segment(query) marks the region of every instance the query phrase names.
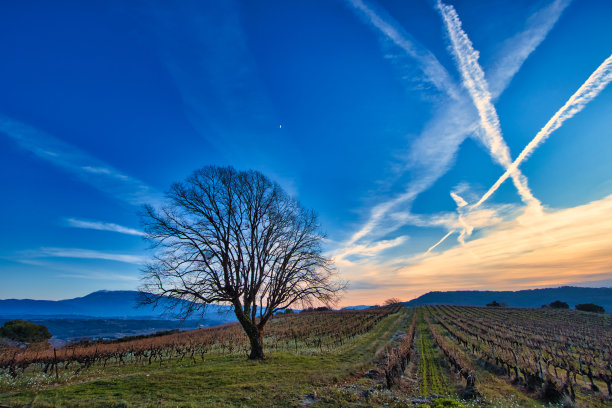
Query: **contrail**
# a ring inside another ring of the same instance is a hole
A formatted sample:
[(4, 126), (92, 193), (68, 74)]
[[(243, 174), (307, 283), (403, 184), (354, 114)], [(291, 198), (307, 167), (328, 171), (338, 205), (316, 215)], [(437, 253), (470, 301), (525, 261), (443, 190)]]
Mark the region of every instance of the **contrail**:
[[(449, 35), (452, 44), (452, 48), (465, 87), (468, 91), (479, 115), (481, 125), (485, 136), (484, 140), (495, 160), (507, 170), (511, 164), (511, 156), (507, 145), (502, 136), (499, 119), (495, 108), (492, 102), (492, 96), (483, 71), (478, 61), (479, 53), (474, 49), (471, 41), (461, 26), (461, 22), (454, 8), (439, 1), (438, 6)], [(511, 173), (512, 180), (524, 203), (531, 208), (541, 212), (541, 203), (533, 195), (528, 186), (526, 177), (517, 169)]]
[(451, 230), (442, 238), (435, 244), (428, 249), (425, 254), (428, 254), (434, 249), (447, 239), (451, 234), (455, 232), (454, 230)]
[(455, 100), (461, 100), (461, 92), (455, 84), (450, 75), (437, 59), (430, 51), (413, 39), (406, 33), (402, 33), (400, 30), (377, 14), (361, 0), (349, 0), (350, 4), (367, 18), (369, 22), (396, 45), (401, 48), (410, 56), (415, 59), (424, 75), (426, 80), (436, 87), (440, 91), (447, 94)]
[(571, 4), (572, 0), (553, 0), (547, 5), (537, 11), (528, 18), (526, 28), (519, 32), (514, 36), (505, 41), (496, 54), (496, 61), (487, 73), (487, 77), (490, 91), (495, 99), (507, 86), (523, 63), (528, 57), (546, 37), (548, 33), (554, 26), (566, 8)]
[(547, 139), (550, 134), (561, 126), (565, 120), (569, 119), (579, 112), (606, 87), (612, 79), (612, 54), (599, 66), (587, 80), (569, 99), (562, 108), (558, 110), (555, 114), (528, 144), (505, 172), (471, 209), (475, 209), (488, 199), (510, 175), (517, 170), (519, 165), (542, 143)]
[(451, 192), (450, 194), (453, 199), (456, 203), (459, 208), (463, 207), (468, 205), (468, 203), (460, 196), (456, 193), (455, 192)]

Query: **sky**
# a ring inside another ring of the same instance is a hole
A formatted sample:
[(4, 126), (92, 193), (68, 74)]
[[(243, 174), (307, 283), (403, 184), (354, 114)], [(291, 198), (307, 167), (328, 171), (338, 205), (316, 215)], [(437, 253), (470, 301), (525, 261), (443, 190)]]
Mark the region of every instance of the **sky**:
[(334, 259), (339, 276), (351, 283), (340, 305), (375, 304), (393, 296), (406, 301), (432, 290), (513, 290), (568, 285), (612, 287), (612, 90), (607, 86), (612, 78), (612, 3), (604, 0), (376, 1), (369, 0), (174, 2), (153, 1), (49, 2), (24, 0), (0, 4), (0, 190), (0, 298), (64, 299), (95, 291), (139, 288), (143, 264), (153, 255), (143, 237), (139, 212), (143, 204), (160, 205), (169, 186), (206, 164), (260, 170), (318, 215), (325, 234), (324, 252)]

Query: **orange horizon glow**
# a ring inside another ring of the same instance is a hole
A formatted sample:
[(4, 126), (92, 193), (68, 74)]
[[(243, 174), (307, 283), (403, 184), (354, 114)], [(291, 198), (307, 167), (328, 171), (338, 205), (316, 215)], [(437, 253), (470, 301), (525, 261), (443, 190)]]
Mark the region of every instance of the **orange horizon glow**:
[(431, 291), (472, 290), (516, 290), (560, 286), (612, 279), (612, 194), (602, 199), (571, 208), (559, 210), (548, 209), (542, 215), (532, 214), (526, 211), (514, 220), (501, 222), (486, 231), (485, 235), (441, 252), (414, 256), (404, 259), (395, 259), (381, 263), (367, 258), (361, 262), (351, 262), (341, 258), (339, 268), (343, 277), (352, 278), (368, 288), (349, 289), (339, 304), (340, 307), (363, 304), (378, 304), (391, 297), (398, 297), (405, 302)]

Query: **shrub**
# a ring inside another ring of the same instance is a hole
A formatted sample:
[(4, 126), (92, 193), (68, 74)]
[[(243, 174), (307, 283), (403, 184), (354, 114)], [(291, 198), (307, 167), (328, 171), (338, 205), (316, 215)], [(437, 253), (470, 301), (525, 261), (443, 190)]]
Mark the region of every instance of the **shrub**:
[(332, 310), (328, 307), (322, 306), (323, 307), (319, 307), (313, 308), (314, 307), (309, 307), (303, 310), (302, 312), (317, 312), (324, 311), (328, 311)]
[(584, 311), (586, 312), (605, 313), (605, 309), (601, 306), (591, 303), (587, 303), (583, 304), (578, 304), (575, 306), (576, 310)]
[(431, 407), (434, 408), (461, 408), (465, 407), (465, 405), (458, 401), (454, 400), (450, 398), (441, 398), (433, 400)]
[(48, 330), (45, 326), (22, 320), (13, 320), (11, 321), (7, 321), (1, 329), (0, 327), (0, 337), (4, 337), (20, 343), (31, 343), (45, 341), (52, 337)]
[(565, 302), (559, 301), (561, 300), (557, 300), (549, 304), (549, 306), (552, 308), (559, 309), (569, 309), (569, 305)]

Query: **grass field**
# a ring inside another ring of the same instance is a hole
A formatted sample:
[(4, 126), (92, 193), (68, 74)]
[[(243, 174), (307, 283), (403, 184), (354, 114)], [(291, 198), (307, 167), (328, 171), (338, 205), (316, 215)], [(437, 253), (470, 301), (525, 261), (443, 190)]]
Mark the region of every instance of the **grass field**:
[[(382, 317), (369, 331), (342, 342), (332, 348), (312, 350), (308, 353), (297, 353), (290, 348), (269, 352), (265, 361), (248, 361), (243, 354), (208, 353), (197, 359), (190, 358), (161, 360), (159, 364), (94, 364), (76, 375), (61, 377), (59, 383), (55, 383), (52, 370), (45, 374), (26, 371), (15, 379), (4, 373), (0, 376), (0, 406), (19, 407), (241, 407), (257, 406), (292, 407), (366, 406), (431, 407), (547, 407), (538, 393), (513, 382), (513, 378), (483, 364), (482, 356), (456, 346), (457, 358), (474, 369), (477, 393), (475, 399), (464, 400), (460, 397), (465, 386), (465, 379), (451, 367), (437, 344), (425, 319), (425, 315), (436, 316), (427, 308), (412, 309), (404, 308)], [(414, 312), (417, 319), (407, 364), (399, 383), (387, 390), (381, 363), (384, 356), (393, 346), (404, 342)], [(585, 391), (576, 384), (577, 396), (575, 402), (565, 401), (566, 406), (599, 407), (611, 406), (604, 390), (596, 395)], [(433, 326), (452, 346), (452, 337), (439, 322), (434, 321)]]
[(306, 394), (314, 392), (317, 387), (341, 381), (366, 369), (378, 351), (386, 344), (403, 320), (407, 310), (387, 317), (368, 333), (332, 352), (309, 356), (299, 355), (283, 352), (270, 353), (267, 360), (260, 362), (249, 361), (239, 355), (209, 355), (197, 363), (176, 361), (163, 366), (119, 366), (103, 370), (94, 368), (68, 384), (39, 388), (27, 388), (20, 391), (0, 394), (1, 403), (10, 406), (77, 406), (81, 407), (102, 406), (208, 406), (215, 407), (238, 406), (297, 406)]

